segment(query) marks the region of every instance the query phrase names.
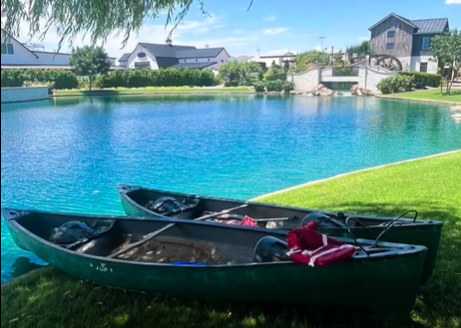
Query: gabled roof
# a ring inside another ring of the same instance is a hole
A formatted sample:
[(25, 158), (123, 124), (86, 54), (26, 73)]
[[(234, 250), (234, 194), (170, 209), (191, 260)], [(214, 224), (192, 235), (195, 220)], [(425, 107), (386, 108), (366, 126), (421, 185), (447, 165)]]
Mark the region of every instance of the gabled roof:
[(38, 59), (39, 58), (37, 54), (36, 54), (28, 48), (25, 46), (11, 35), (8, 33), (2, 28), (1, 31), (1, 36), (4, 37), (8, 37), (15, 41), (19, 44), (25, 49), (32, 54)]
[(118, 60), (120, 62), (124, 62), (128, 60), (128, 59), (131, 55), (131, 53), (126, 53), (122, 55)]
[(225, 48), (221, 47), (222, 48), (210, 48), (200, 49), (184, 50), (176, 51), (176, 55), (178, 59), (202, 58), (212, 58), (216, 57), (223, 51), (225, 51)]
[(417, 26), (418, 30), (416, 34), (440, 34), (445, 32), (445, 31), (449, 26), (449, 22), (447, 18), (442, 18), (438, 19), (433, 19), (417, 20), (413, 20), (412, 23)]
[(412, 21), (406, 18), (401, 16), (394, 13), (392, 13), (386, 17), (368, 29), (371, 31), (372, 30), (381, 24), (385, 21), (392, 17), (394, 17), (400, 20), (410, 26), (414, 28), (418, 28)]
[(206, 63), (180, 63), (171, 67), (171, 68), (182, 69), (203, 69), (216, 64), (218, 63), (214, 62), (208, 62)]
[(197, 48), (190, 46), (179, 46), (162, 44), (158, 44), (140, 43), (140, 45), (150, 52), (153, 56), (157, 57), (161, 57), (178, 58), (176, 57), (176, 53), (177, 51), (186, 50), (192, 50)]

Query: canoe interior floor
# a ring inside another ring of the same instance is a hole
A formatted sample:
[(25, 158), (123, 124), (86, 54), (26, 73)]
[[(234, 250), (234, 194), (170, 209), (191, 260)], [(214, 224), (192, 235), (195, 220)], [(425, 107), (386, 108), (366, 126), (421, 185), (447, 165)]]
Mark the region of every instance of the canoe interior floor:
[[(235, 245), (223, 244), (215, 242), (206, 242), (202, 240), (197, 240), (163, 236), (159, 236), (154, 239), (117, 257), (117, 259), (152, 263), (176, 263), (180, 262), (193, 263), (205, 263), (211, 265), (249, 263), (253, 261), (253, 254), (254, 250), (248, 247), (244, 247)], [(127, 247), (140, 239), (127, 236), (123, 243), (117, 248), (113, 250), (111, 254), (114, 254)]]

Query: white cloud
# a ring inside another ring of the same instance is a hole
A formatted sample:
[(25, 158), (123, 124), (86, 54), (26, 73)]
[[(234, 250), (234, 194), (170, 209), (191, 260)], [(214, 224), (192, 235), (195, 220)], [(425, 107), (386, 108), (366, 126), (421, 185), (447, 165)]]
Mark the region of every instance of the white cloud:
[(370, 39), (370, 37), (360, 37), (359, 40), (362, 41), (369, 41)]
[(291, 29), (289, 28), (284, 27), (282, 28), (276, 28), (270, 29), (266, 29), (262, 32), (266, 35), (278, 35), (286, 32)]
[(275, 22), (277, 20), (277, 16), (275, 15), (271, 15), (273, 16), (268, 16), (264, 18), (264, 21), (271, 22)]
[(446, 2), (444, 2), (448, 5), (459, 4), (461, 4), (461, 0), (446, 0)]

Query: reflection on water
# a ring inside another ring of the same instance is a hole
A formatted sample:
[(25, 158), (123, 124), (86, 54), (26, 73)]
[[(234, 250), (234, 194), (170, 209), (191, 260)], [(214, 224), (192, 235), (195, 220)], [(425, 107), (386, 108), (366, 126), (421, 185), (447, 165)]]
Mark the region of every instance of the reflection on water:
[[(273, 96), (170, 96), (65, 98), (35, 103), (2, 105), (1, 118), (1, 206), (68, 212), (123, 215), (117, 192), (117, 183), (123, 183), (182, 192), (245, 199), (302, 183), (364, 168), (461, 148), (461, 125), (455, 122), (449, 107), (444, 106), (388, 101), (371, 98), (339, 97), (332, 98)], [(2, 281), (9, 279), (9, 273), (15, 259), (22, 256), (34, 258), (15, 247), (2, 221)]]

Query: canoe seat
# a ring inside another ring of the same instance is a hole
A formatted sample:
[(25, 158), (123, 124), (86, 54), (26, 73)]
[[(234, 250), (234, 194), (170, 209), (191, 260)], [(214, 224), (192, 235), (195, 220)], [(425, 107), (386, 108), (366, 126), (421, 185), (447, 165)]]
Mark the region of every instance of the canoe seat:
[(287, 250), (287, 242), (278, 238), (271, 236), (265, 236), (258, 241), (254, 249), (254, 253), (253, 262), (267, 262), (286, 261), (290, 260), (286, 254)]

